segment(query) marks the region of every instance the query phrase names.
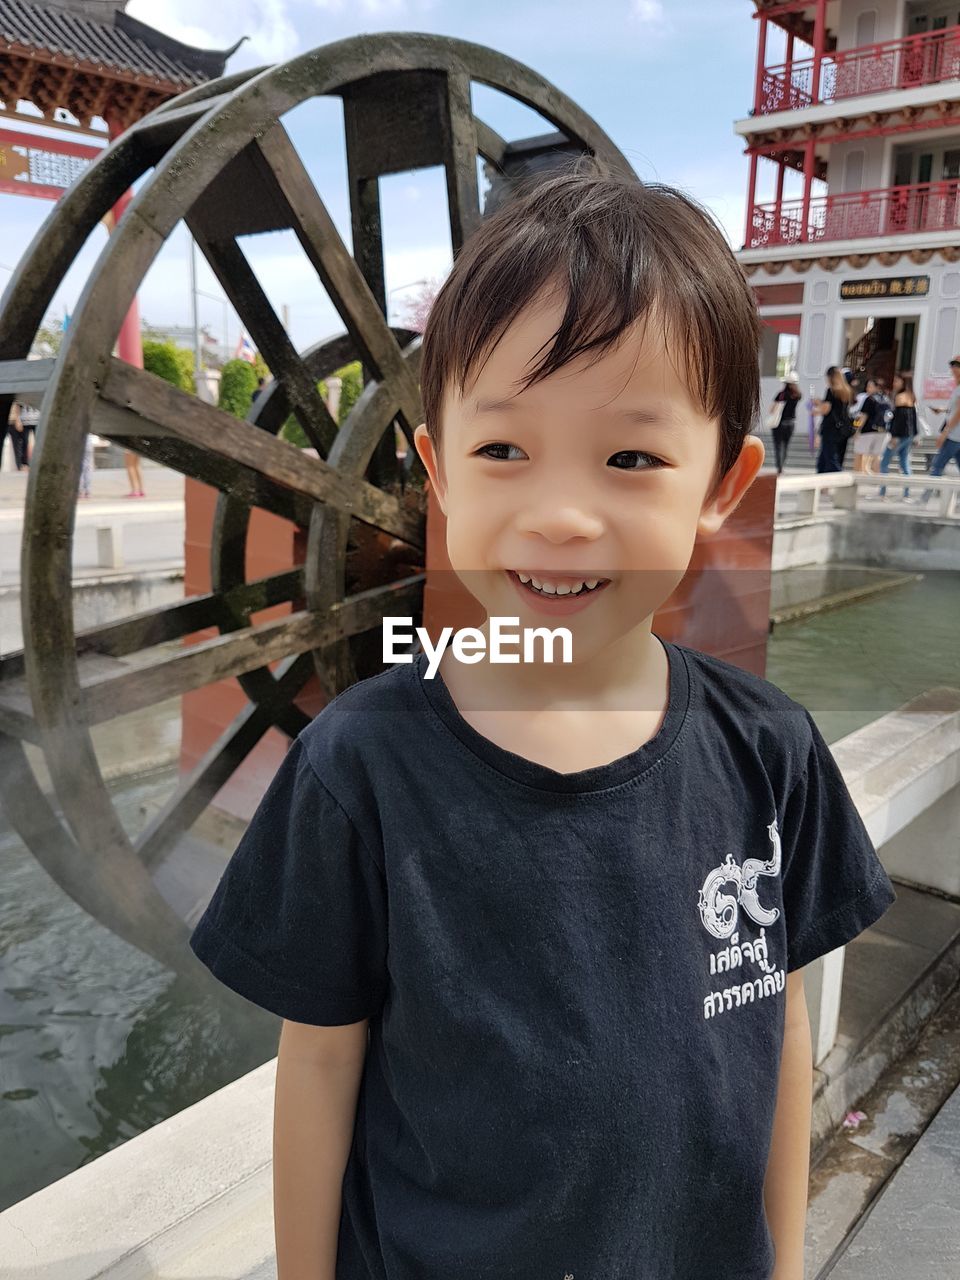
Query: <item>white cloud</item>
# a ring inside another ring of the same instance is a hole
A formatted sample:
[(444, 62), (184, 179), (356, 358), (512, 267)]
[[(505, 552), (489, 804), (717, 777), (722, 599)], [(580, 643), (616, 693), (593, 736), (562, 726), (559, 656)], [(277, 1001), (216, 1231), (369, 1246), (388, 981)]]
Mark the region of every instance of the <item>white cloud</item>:
[(659, 24), (664, 22), (665, 18), (662, 0), (632, 0), (632, 8), (633, 14), (640, 22), (651, 24)]

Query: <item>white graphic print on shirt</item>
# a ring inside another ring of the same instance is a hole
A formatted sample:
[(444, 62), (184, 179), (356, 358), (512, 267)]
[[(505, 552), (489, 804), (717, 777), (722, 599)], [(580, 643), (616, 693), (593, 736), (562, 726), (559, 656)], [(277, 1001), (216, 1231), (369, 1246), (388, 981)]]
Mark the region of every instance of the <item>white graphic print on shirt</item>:
[[(709, 934), (718, 939), (731, 939), (728, 947), (710, 955), (710, 974), (730, 972), (751, 963), (763, 970), (763, 978), (755, 977), (709, 993), (704, 999), (704, 1018), (782, 991), (785, 983), (785, 972), (769, 961), (765, 928), (771, 925), (781, 916), (778, 907), (764, 908), (759, 899), (758, 877), (779, 876), (781, 864), (781, 841), (775, 817), (767, 829), (773, 851), (770, 859), (746, 859), (741, 867), (729, 853), (721, 865), (708, 874), (699, 893), (698, 905), (702, 922)], [(759, 939), (740, 942), (739, 923), (741, 910), (752, 921), (761, 927)], [(734, 894), (721, 892), (724, 885), (734, 885)]]

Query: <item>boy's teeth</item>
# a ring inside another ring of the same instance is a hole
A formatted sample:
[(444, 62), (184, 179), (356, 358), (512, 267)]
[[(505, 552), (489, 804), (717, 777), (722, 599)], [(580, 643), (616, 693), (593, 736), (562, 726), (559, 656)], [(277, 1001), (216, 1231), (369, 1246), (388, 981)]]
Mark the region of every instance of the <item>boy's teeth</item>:
[(575, 594), (579, 593), (584, 589), (594, 589), (600, 580), (596, 579), (588, 580), (581, 580), (571, 584), (554, 583), (549, 580), (541, 580), (535, 576), (516, 571), (521, 583), (530, 584), (536, 589), (546, 594), (558, 595)]

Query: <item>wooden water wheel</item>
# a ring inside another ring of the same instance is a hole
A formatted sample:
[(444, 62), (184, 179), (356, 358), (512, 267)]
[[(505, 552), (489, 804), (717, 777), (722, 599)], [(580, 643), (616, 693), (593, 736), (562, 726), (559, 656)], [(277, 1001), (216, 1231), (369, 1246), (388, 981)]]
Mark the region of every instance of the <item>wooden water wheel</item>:
[[(480, 219), (477, 161), (482, 156), (504, 185), (545, 155), (589, 152), (613, 170), (632, 171), (603, 132), (564, 95), (523, 65), (479, 45), (413, 34), (358, 37), (331, 44), (272, 68), (223, 78), (182, 95), (146, 117), (114, 143), (54, 208), (9, 285), (0, 317), (0, 413), (15, 393), (43, 398), (27, 495), (21, 573), (24, 650), (0, 661), (0, 797), (7, 815), (36, 857), (69, 895), (108, 928), (159, 960), (185, 973), (198, 964), (185, 944), (190, 930), (153, 882), (156, 868), (270, 726), (295, 736), (307, 721), (293, 700), (314, 671), (330, 697), (370, 671), (370, 640), (385, 613), (421, 616), (426, 511), (422, 477), (401, 472), (394, 445), (394, 423), (410, 440), (420, 417), (417, 336), (387, 327), (378, 183), (381, 174), (444, 165), (454, 253)], [(73, 527), (84, 440), (90, 430), (218, 489), (209, 594), (88, 630), (75, 629), (71, 596)], [(272, 382), (244, 423), (111, 355), (125, 315), (160, 247), (184, 219), (272, 373)], [(128, 837), (111, 802), (90, 735), (91, 726), (228, 677), (238, 677), (250, 702), (135, 840)], [(343, 321), (346, 332), (301, 354), (294, 348), (237, 238), (291, 228)], [(351, 257), (283, 125), (284, 113), (316, 95), (338, 95), (343, 102), (355, 256)], [(26, 361), (35, 333), (89, 233), (134, 182), (147, 177), (95, 264), (56, 361)], [(253, 507), (279, 514), (308, 532), (305, 564), (258, 581), (246, 581), (244, 547)], [(510, 145), (472, 113), (471, 84), (483, 83), (532, 107), (559, 132)], [(365, 391), (338, 429), (318, 391), (316, 382), (353, 358), (363, 361)], [(22, 743), (42, 746), (60, 814), (40, 790)], [(351, 570), (351, 557), (374, 536), (381, 553), (374, 582)], [(305, 453), (276, 435), (289, 413), (294, 414), (317, 454)], [(251, 614), (287, 601), (293, 610), (283, 618), (253, 624)], [(214, 637), (179, 647), (169, 643), (212, 627)]]

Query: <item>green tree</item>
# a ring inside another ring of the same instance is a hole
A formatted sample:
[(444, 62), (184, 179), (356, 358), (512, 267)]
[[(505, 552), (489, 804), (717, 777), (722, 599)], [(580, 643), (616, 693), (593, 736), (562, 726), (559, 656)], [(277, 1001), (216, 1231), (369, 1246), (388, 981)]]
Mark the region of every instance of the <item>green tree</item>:
[(254, 366), (246, 361), (233, 358), (224, 365), (221, 375), (219, 394), (219, 407), (240, 418), (246, 417), (251, 405), (253, 392), (257, 386), (258, 375)]
[(194, 355), (189, 349), (179, 347), (171, 341), (158, 341), (147, 339), (142, 342), (144, 368), (183, 390), (194, 392), (195, 388), (193, 372)]

